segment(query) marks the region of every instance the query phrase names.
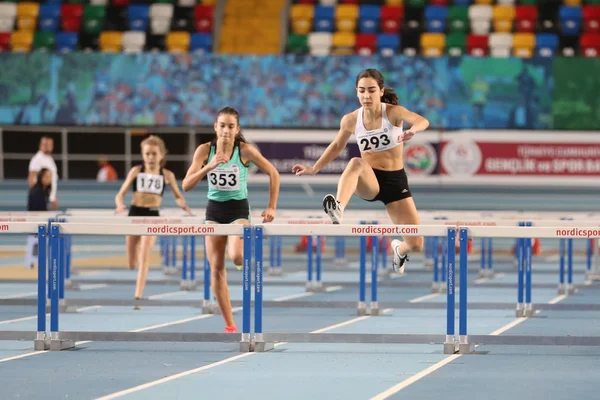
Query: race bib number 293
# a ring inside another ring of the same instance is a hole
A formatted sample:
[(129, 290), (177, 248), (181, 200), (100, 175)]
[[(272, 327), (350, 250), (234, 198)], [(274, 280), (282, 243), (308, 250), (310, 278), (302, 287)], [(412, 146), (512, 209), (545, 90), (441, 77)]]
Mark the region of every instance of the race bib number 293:
[(363, 137), (358, 140), (358, 144), (362, 152), (379, 151), (388, 149), (393, 144), (387, 131), (381, 133)]

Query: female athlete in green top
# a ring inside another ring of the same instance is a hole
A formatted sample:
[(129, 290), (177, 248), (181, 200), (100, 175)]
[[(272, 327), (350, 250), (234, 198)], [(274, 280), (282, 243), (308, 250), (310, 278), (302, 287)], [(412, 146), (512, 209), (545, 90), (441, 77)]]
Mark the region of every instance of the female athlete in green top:
[[(192, 163), (182, 183), (183, 190), (188, 192), (206, 176), (209, 184), (206, 223), (223, 224), (240, 223), (248, 226), (250, 222), (250, 210), (248, 201), (247, 178), (248, 164), (253, 163), (270, 178), (270, 188), (269, 203), (266, 210), (262, 212), (263, 222), (273, 222), (279, 191), (279, 173), (275, 168), (254, 146), (247, 144), (240, 130), (238, 111), (230, 107), (226, 107), (219, 112), (214, 127), (216, 134), (216, 140), (201, 145), (196, 149)], [(206, 249), (211, 268), (212, 287), (226, 324), (225, 332), (237, 332), (232, 313), (225, 267), (225, 250), (228, 246), (229, 258), (237, 265), (243, 264), (243, 242), (241, 236), (206, 236)]]

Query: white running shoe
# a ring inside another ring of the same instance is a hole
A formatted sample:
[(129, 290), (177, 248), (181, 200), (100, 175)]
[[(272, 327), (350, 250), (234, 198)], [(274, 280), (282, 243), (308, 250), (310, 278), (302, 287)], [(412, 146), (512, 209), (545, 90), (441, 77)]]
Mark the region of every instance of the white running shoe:
[(340, 224), (342, 219), (343, 211), (343, 206), (337, 201), (333, 195), (329, 194), (324, 197), (323, 202), (323, 207), (325, 212), (330, 218), (333, 224)]
[(396, 239), (391, 242), (393, 253), (393, 266), (394, 272), (400, 274), (404, 274), (404, 268), (406, 261), (409, 261), (409, 257), (408, 254), (402, 256), (398, 251), (399, 246), (402, 242)]

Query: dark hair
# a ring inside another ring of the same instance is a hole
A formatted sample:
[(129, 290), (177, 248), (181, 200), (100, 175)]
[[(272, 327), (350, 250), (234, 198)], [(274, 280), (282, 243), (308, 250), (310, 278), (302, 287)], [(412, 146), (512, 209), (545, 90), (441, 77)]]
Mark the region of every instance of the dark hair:
[[(238, 125), (239, 127), (240, 123), (239, 124), (240, 117), (238, 112), (235, 108), (227, 106), (227, 107), (222, 108), (217, 114), (217, 118), (222, 115), (231, 115), (235, 117)], [(240, 125), (240, 130), (236, 136), (236, 139), (240, 141), (245, 143), (247, 142), (241, 130), (241, 126)]]
[(38, 186), (44, 190), (45, 197), (49, 196), (50, 190), (51, 192), (52, 183), (46, 188), (44, 189), (42, 183), (42, 179), (43, 175), (47, 172), (51, 172), (48, 168), (43, 168), (38, 171), (36, 179), (36, 184), (34, 185)]
[(356, 87), (360, 79), (365, 78), (371, 78), (375, 79), (380, 89), (384, 89), (384, 93), (381, 98), (381, 102), (394, 105), (398, 105), (398, 97), (392, 88), (384, 87), (384, 78), (382, 74), (376, 69), (366, 69), (359, 73), (356, 79)]

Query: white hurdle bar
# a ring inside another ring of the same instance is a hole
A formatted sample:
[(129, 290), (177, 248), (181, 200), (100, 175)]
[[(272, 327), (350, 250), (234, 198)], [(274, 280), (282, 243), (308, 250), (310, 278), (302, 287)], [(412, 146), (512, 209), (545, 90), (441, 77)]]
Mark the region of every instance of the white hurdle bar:
[[(75, 342), (89, 340), (98, 341), (172, 341), (219, 342), (239, 342), (241, 351), (249, 351), (253, 348), (250, 339), (251, 295), (250, 282), (250, 264), (252, 256), (251, 236), (251, 227), (235, 224), (230, 225), (196, 224), (129, 224), (83, 223), (59, 222), (52, 225), (50, 236), (51, 256), (50, 276), (52, 276), (50, 318), (50, 350), (62, 350), (71, 348), (75, 346)], [(61, 235), (160, 236), (242, 236), (244, 241), (243, 285), (242, 326), (241, 340), (239, 334), (230, 334), (226, 333), (218, 334), (170, 334), (147, 332), (134, 333), (114, 332), (71, 332), (59, 330), (59, 291), (60, 273), (63, 261), (59, 249)], [(43, 297), (38, 297), (38, 307), (46, 306)]]

